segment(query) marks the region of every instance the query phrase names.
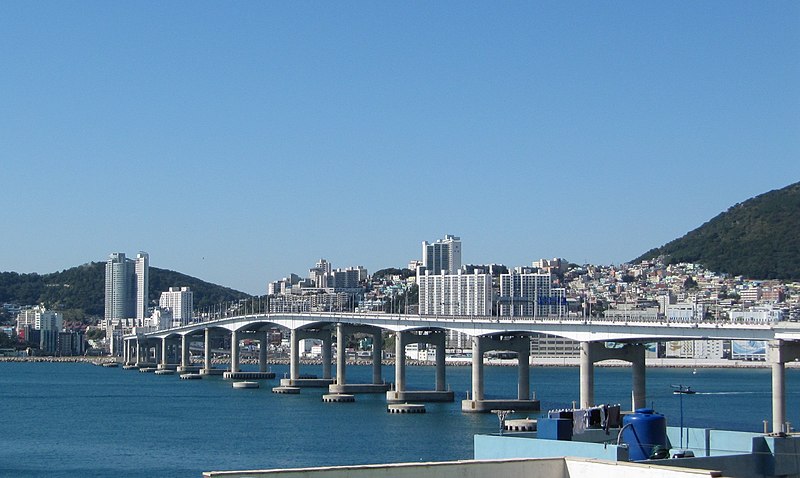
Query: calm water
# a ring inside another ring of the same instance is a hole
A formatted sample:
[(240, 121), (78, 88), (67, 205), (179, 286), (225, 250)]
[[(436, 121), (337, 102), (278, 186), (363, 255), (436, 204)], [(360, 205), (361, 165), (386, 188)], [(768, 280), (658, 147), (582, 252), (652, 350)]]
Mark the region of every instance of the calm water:
[[(356, 404), (321, 403), (322, 390), (306, 389), (299, 395), (279, 395), (270, 393), (277, 381), (265, 381), (258, 390), (234, 389), (220, 378), (186, 381), (177, 378), (80, 364), (0, 363), (0, 411), (3, 423), (0, 444), (0, 476), (125, 477), (180, 476), (199, 477), (204, 470), (242, 469), (462, 459), (472, 458), (472, 435), (497, 432), (498, 422), (494, 415), (461, 414), (459, 401), (470, 387), (470, 367), (448, 367), (447, 376), (451, 389), (456, 391), (457, 403), (427, 404), (428, 414), (387, 414), (384, 395), (358, 395)], [(674, 425), (679, 423), (679, 397), (671, 394), (670, 384), (690, 385), (700, 393), (684, 397), (684, 421), (692, 425), (760, 432), (763, 419), (771, 419), (770, 370), (697, 369), (649, 369), (647, 379), (648, 401)], [(544, 409), (567, 407), (578, 398), (578, 368), (531, 368), (531, 384)], [(596, 401), (630, 405), (630, 369), (596, 368)], [(516, 369), (511, 367), (486, 367), (486, 398), (510, 398), (516, 394)], [(800, 370), (787, 370), (787, 419), (799, 424)], [(435, 379), (433, 367), (409, 367), (406, 378), (410, 388), (432, 388)], [(367, 382), (371, 377), (370, 366), (349, 366), (348, 383)], [(302, 367), (301, 373), (321, 373), (321, 367)], [(393, 380), (393, 367), (384, 367), (386, 381)], [(288, 368), (284, 366), (272, 366), (280, 378)]]

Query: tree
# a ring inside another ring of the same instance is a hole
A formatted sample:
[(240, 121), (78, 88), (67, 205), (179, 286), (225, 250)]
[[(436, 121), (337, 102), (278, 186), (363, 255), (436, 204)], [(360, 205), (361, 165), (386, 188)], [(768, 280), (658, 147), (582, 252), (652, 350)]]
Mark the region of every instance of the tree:
[(4, 332), (0, 332), (0, 348), (15, 348), (20, 344), (16, 339), (9, 336)]
[(698, 284), (690, 275), (684, 282), (683, 286), (684, 290), (693, 290), (698, 289)]

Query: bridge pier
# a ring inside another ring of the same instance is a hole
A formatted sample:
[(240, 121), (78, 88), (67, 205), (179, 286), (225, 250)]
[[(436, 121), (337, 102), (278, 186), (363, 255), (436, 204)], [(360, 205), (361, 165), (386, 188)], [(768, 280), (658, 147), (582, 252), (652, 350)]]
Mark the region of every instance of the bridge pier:
[(226, 370), (213, 368), (212, 357), (212, 332), (211, 328), (207, 327), (204, 330), (204, 363), (203, 367), (200, 371), (200, 374), (208, 376), (213, 375), (223, 375)]
[[(515, 336), (503, 341), (502, 337), (496, 338), (479, 336), (473, 337), (472, 360), (472, 397), (462, 401), (462, 412), (488, 412), (494, 409), (499, 409), (521, 411), (538, 411), (540, 407), (539, 400), (530, 400), (529, 381), (530, 339), (526, 336)], [(516, 400), (484, 400), (484, 372), (483, 355), (487, 352), (497, 350), (518, 352), (518, 396)]]
[(782, 432), (787, 433), (790, 431), (785, 428), (786, 421), (785, 402), (785, 363), (791, 361), (800, 359), (800, 343), (796, 342), (786, 342), (782, 340), (774, 340), (769, 342), (768, 359), (771, 363), (772, 375), (772, 433), (777, 434)]
[[(280, 384), (283, 387), (301, 387), (318, 388), (327, 387), (333, 383), (331, 376), (332, 340), (330, 329), (324, 329), (314, 330), (292, 329), (290, 332), (290, 367), (289, 378), (281, 379)], [(315, 338), (323, 341), (322, 352), (322, 360), (323, 378), (300, 378), (300, 374), (299, 370), (300, 364), (299, 341), (310, 338)]]
[(131, 340), (125, 339), (123, 339), (124, 346), (123, 351), (123, 365), (129, 365), (130, 361), (131, 353)]
[(171, 340), (167, 337), (163, 337), (157, 344), (160, 353), (157, 353), (158, 361), (157, 369), (162, 370), (173, 370), (177, 369), (177, 365), (173, 363), (170, 363), (170, 358), (175, 356), (176, 354), (169, 353), (174, 349), (176, 345), (173, 340)]
[(233, 330), (231, 333), (230, 358), (230, 372), (235, 373), (240, 372), (239, 355), (239, 336), (237, 331)]
[(269, 343), (268, 341), (269, 335), (269, 331), (260, 331), (259, 334), (259, 357), (258, 361), (259, 365), (259, 372), (266, 373), (268, 368), (267, 359), (268, 359), (267, 355)]
[(346, 384), (346, 335), (344, 332), (344, 327), (340, 322), (336, 326), (337, 348), (336, 375), (335, 384), (342, 386)]
[[(382, 329), (376, 327), (362, 326), (347, 326), (339, 322), (336, 326), (337, 342), (337, 373), (335, 383), (329, 384), (329, 393), (336, 394), (369, 393), (385, 393), (389, 388), (389, 384), (384, 383), (382, 377)], [(346, 353), (346, 340), (349, 333), (368, 333), (373, 336), (372, 373), (372, 384), (347, 384), (346, 377), (347, 358)]]
[(594, 406), (594, 364), (599, 361), (614, 359), (626, 361), (632, 363), (632, 410), (646, 407), (646, 379), (645, 348), (643, 344), (628, 343), (620, 348), (606, 348), (603, 342), (581, 342), (580, 363), (580, 408), (588, 408)]
[(190, 366), (190, 338), (189, 334), (185, 334), (181, 336), (181, 367), (185, 368)]
[[(445, 355), (445, 343), (446, 335), (444, 331), (436, 331), (425, 335), (421, 335), (410, 332), (395, 332), (395, 388), (386, 392), (386, 398), (389, 403), (410, 401), (419, 402), (454, 402), (454, 392), (446, 390)], [(406, 381), (405, 376), (406, 362), (405, 349), (407, 345), (413, 343), (427, 343), (436, 346), (435, 390), (428, 390), (410, 391), (406, 390)]]
[(156, 365), (166, 361), (163, 356), (164, 344), (164, 339), (157, 339), (155, 346), (154, 358)]
[(151, 349), (150, 342), (158, 339), (148, 339), (143, 336), (139, 336), (137, 335), (135, 339), (135, 361), (134, 365), (137, 367), (142, 368), (154, 367), (158, 357), (157, 355), (154, 360), (150, 362), (150, 353)]
[(181, 345), (180, 347), (181, 351), (180, 366), (177, 367), (177, 372), (182, 373), (195, 373), (200, 371), (201, 367), (192, 365), (191, 360), (190, 349), (192, 336), (188, 333), (181, 336)]

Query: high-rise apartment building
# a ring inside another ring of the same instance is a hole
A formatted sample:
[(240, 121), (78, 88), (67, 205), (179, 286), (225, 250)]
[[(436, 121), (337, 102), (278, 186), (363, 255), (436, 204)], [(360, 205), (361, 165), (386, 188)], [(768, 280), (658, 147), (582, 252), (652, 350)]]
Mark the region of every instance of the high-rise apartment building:
[(487, 316), (492, 314), (492, 277), (488, 274), (477, 273), (469, 274), (462, 273), (452, 274), (433, 274), (427, 270), (423, 273), (418, 274), (417, 281), (419, 288), (419, 300), (420, 314), (427, 315), (474, 315)]
[(461, 242), (460, 238), (452, 235), (445, 235), (445, 238), (432, 243), (425, 241), (422, 244), (422, 265), (433, 274), (457, 274), (461, 267)]
[(160, 293), (159, 307), (165, 309), (169, 309), (172, 314), (173, 326), (187, 325), (191, 322), (193, 315), (193, 294), (189, 287), (170, 287), (168, 291)]
[(566, 297), (564, 289), (552, 287), (552, 275), (548, 273), (530, 273), (522, 271), (513, 271), (515, 272), (500, 275), (499, 315), (504, 316), (521, 316), (532, 317), (548, 315), (566, 315)]
[(149, 289), (149, 254), (143, 252), (139, 252), (136, 257), (134, 269), (136, 284), (136, 313), (135, 317), (139, 323), (148, 315)]
[(337, 269), (329, 274), (328, 287), (330, 287), (337, 291), (357, 289), (361, 287), (361, 282), (367, 278), (367, 270), (361, 266)]
[(106, 265), (105, 284), (105, 319), (115, 320), (133, 318), (142, 321), (147, 314), (149, 283), (149, 257), (147, 253), (140, 252), (134, 260), (125, 257), (125, 253), (111, 253)]
[(328, 288), (328, 280), (331, 273), (331, 264), (324, 259), (320, 259), (313, 268), (309, 269), (309, 277), (314, 283), (316, 288)]

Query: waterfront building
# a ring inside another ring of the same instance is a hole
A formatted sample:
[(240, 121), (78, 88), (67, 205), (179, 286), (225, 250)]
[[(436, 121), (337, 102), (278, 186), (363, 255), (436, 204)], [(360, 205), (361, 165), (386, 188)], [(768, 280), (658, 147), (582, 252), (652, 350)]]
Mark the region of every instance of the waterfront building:
[(580, 343), (576, 341), (551, 335), (543, 334), (531, 334), (531, 357), (538, 358), (570, 358), (579, 357), (580, 353)]
[(670, 358), (705, 359), (720, 359), (724, 358), (725, 349), (723, 340), (688, 340), (684, 341), (673, 341), (665, 343), (665, 357)]
[(665, 315), (668, 320), (675, 322), (701, 322), (705, 317), (707, 306), (702, 303), (693, 303), (682, 302), (678, 303), (665, 305)]
[[(63, 318), (61, 314), (57, 312), (47, 310), (42, 306), (35, 306), (21, 309), (17, 316), (17, 333), (31, 343), (33, 338), (38, 338), (39, 347), (42, 352), (48, 354), (57, 353), (59, 333), (63, 327)], [(30, 331), (37, 331), (34, 335)]]
[(123, 252), (111, 253), (106, 264), (105, 277), (105, 299), (104, 322), (109, 353), (113, 355), (120, 355), (122, 348), (122, 336), (132, 326), (143, 326), (148, 312), (149, 290), (149, 255), (144, 252), (139, 252), (135, 260), (127, 258)]
[(76, 356), (83, 355), (86, 350), (84, 338), (84, 333), (73, 331), (63, 331), (58, 333), (57, 344), (57, 355), (64, 356)]
[(740, 310), (734, 310), (730, 311), (729, 315), (731, 322), (760, 323), (776, 323), (783, 320), (783, 310), (779, 308), (770, 306), (763, 306)]
[(433, 274), (429, 269), (417, 275), (417, 281), (419, 288), (419, 299), (420, 315), (469, 315), (488, 316), (492, 314), (492, 279), (490, 275), (476, 272), (472, 274), (465, 274), (460, 271), (455, 274), (447, 274), (443, 271), (439, 274)]
[(443, 273), (452, 275), (457, 274), (461, 267), (461, 242), (460, 238), (452, 235), (445, 235), (444, 239), (438, 240), (434, 243), (422, 242), (422, 266), (433, 274), (438, 274)]
[(138, 253), (135, 260), (127, 258), (123, 252), (111, 253), (106, 265), (105, 278), (105, 308), (104, 319), (111, 320), (134, 318), (142, 322), (147, 314), (149, 286), (149, 254), (142, 252)]
[(552, 287), (553, 283), (553, 276), (548, 273), (535, 273), (526, 268), (517, 268), (514, 272), (500, 275), (499, 316), (523, 316), (532, 317), (550, 315), (566, 315), (567, 310), (566, 293), (565, 289)]
[(168, 309), (171, 313), (173, 321), (171, 325), (176, 326), (187, 325), (192, 321), (193, 315), (193, 293), (189, 287), (170, 287), (168, 291), (162, 292), (159, 301), (159, 307), (163, 309)]

